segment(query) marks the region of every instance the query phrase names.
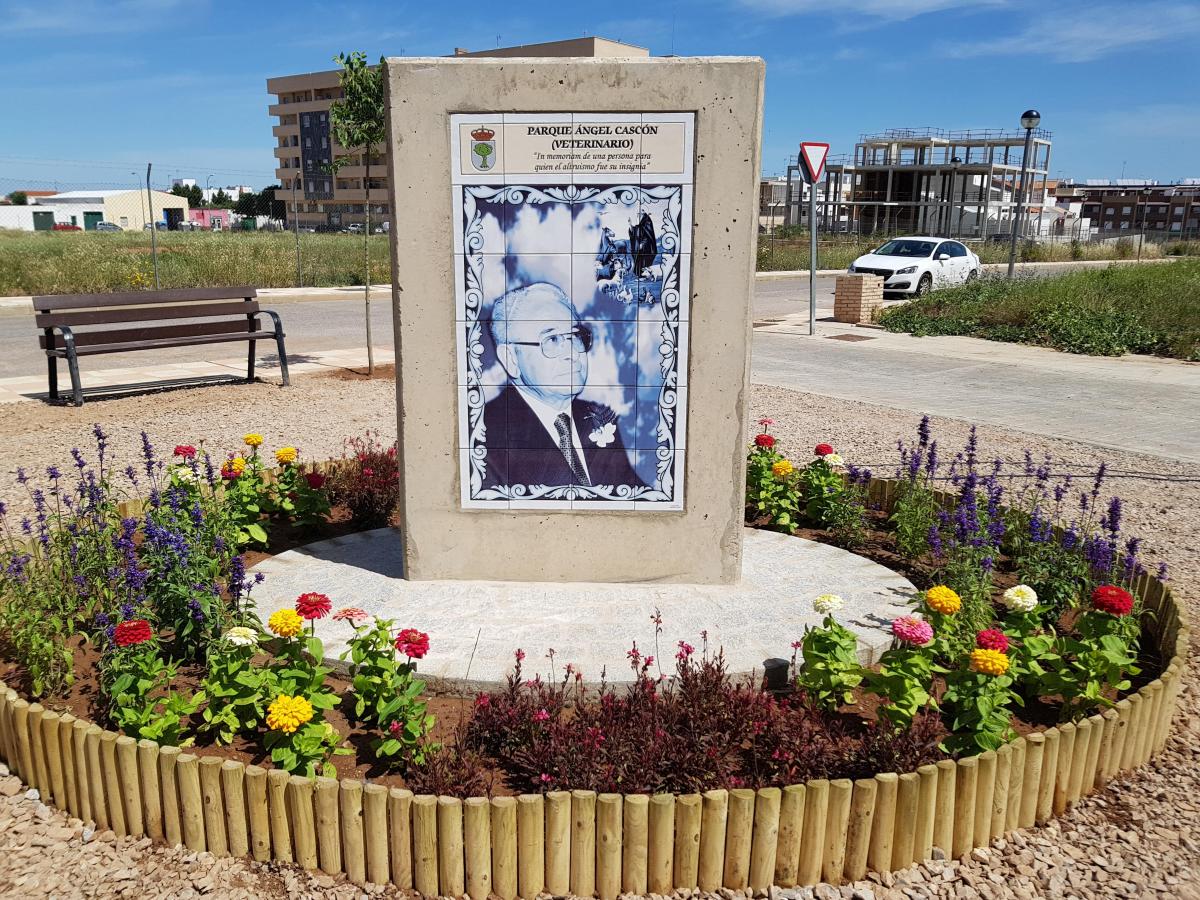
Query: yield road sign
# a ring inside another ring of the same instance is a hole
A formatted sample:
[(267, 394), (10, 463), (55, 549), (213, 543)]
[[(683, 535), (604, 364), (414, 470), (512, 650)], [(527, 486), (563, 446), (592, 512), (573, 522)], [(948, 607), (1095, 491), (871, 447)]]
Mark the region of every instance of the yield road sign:
[(816, 183), (820, 179), (829, 150), (829, 143), (803, 142), (800, 145), (800, 161), (810, 183)]

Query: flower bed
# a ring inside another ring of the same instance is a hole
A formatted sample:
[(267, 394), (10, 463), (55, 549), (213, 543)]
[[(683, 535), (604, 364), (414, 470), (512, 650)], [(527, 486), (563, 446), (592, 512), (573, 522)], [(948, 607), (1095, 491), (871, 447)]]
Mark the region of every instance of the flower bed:
[[(1014, 827), (1040, 820), (1146, 759), (1166, 741), (1187, 631), (1164, 583), (1141, 570), (1136, 545), (1119, 544), (1119, 502), (1094, 525), (1056, 522), (1042, 504), (1058, 492), (1035, 470), (1032, 493), (1004, 508), (996, 489), (999, 472), (980, 477), (967, 447), (956, 497), (937, 490), (929, 437), (902, 451), (901, 479), (885, 482), (852, 469), (845, 476), (831, 446), (803, 468), (785, 459), (765, 429), (751, 450), (749, 516), (785, 530), (822, 527), (841, 543), (863, 542), (894, 522), (895, 552), (935, 583), (892, 628), (897, 641), (878, 667), (862, 669), (837, 618), (839, 599), (826, 594), (813, 602), (826, 621), (798, 639), (794, 695), (781, 700), (725, 677), (719, 653), (680, 642), (669, 680), (636, 646), (630, 650), (634, 686), (585, 697), (570, 663), (553, 683), (521, 676), (522, 653), (507, 689), (479, 696), (461, 731), (431, 736), (430, 712), (412, 665), (428, 650), (428, 637), (307, 593), (261, 628), (246, 613), (247, 581), (234, 552), (216, 559), (225, 569), (212, 606), (168, 593), (95, 623), (92, 640), (104, 648), (97, 687), (119, 736), (0, 690), (0, 753), (53, 801), (98, 824), (204, 849), (281, 859), (443, 894), (581, 893), (779, 885), (860, 877), (865, 868), (899, 868), (939, 847), (956, 855)], [(199, 546), (217, 553), (218, 522), (239, 530), (229, 541), (252, 543), (267, 514), (232, 516), (226, 507), (274, 498), (276, 520), (296, 525), (300, 476), (317, 493), (290, 453), (273, 479), (250, 456), (228, 460), (224, 490), (190, 493), (200, 454), (178, 450), (183, 463), (159, 469), (147, 448), (145, 478), (169, 478), (135, 520), (87, 506), (90, 526), (105, 534), (75, 555), (104, 546), (107, 582), (127, 592), (107, 599), (110, 610), (146, 586), (143, 561), (175, 548), (147, 595), (174, 581), (182, 552), (176, 539), (183, 520), (197, 528)], [(331, 614), (355, 624), (348, 681), (333, 681), (311, 623)], [(318, 777), (347, 750), (375, 759), (372, 775), (394, 766), (413, 788)], [(187, 730), (250, 737), (259, 755), (227, 759), (178, 752)], [(1017, 737), (1035, 724), (1012, 717), (1014, 703), (1057, 697), (1063, 725)], [(203, 696), (179, 684), (175, 647), (203, 647)], [(1126, 677), (1143, 620), (1141, 665), (1169, 660), (1165, 673), (1132, 692)], [(44, 499), (30, 536), (50, 557), (60, 538)], [(508, 782), (487, 798), (451, 799), (481, 789), (488, 779)], [(1035, 591), (1014, 576), (1042, 572)], [(355, 729), (348, 749), (334, 720)], [(1067, 579), (1076, 546), (1085, 565)], [(1071, 592), (1075, 602), (1046, 602)]]

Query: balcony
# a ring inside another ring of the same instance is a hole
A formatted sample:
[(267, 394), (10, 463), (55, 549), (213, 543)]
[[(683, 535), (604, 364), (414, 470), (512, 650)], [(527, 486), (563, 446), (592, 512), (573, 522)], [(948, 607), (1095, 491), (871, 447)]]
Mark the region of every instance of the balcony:
[(333, 101), (327, 100), (315, 100), (283, 104), (279, 103), (269, 105), (268, 114), (272, 116), (282, 116), (286, 114), (311, 112), (328, 110)]

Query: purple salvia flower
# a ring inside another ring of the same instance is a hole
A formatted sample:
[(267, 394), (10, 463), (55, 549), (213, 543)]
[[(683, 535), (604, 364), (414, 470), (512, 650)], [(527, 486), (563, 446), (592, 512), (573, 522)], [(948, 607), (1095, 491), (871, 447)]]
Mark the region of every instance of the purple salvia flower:
[(1107, 467), (1105, 462), (1101, 462), (1099, 466), (1095, 477), (1091, 494), (1092, 500), (1097, 499), (1106, 475)]
[(928, 415), (924, 415), (921, 420), (918, 426), (918, 438), (919, 436), (918, 448), (923, 450), (929, 445), (930, 437), (930, 420)]
[(1024, 472), (1027, 477), (1032, 477), (1034, 473), (1034, 467), (1032, 454), (1029, 449), (1024, 449)]
[(927, 542), (932, 553), (937, 557), (943, 556), (943, 548), (940, 531), (936, 526), (930, 526), (927, 538)]
[(925, 471), (927, 476), (931, 478), (935, 475), (938, 467), (938, 456), (937, 452), (938, 444), (936, 440), (933, 440), (928, 449), (925, 462)]
[(981, 559), (981, 566), (984, 571), (990, 573), (994, 566), (994, 561), (992, 557), (988, 556)]
[(28, 483), (28, 477), (23, 467), (18, 467), (16, 471), (16, 478), (19, 484), (24, 485)]
[(1070, 526), (1063, 534), (1061, 542), (1062, 548), (1069, 551), (1076, 548), (1079, 543), (1079, 534), (1077, 524), (1073, 521)]
[(1160, 582), (1166, 582), (1168, 575), (1168, 567), (1166, 562), (1164, 561), (1158, 563), (1157, 573), (1155, 577)]
[(1122, 514), (1122, 505), (1119, 497), (1112, 497), (1109, 504), (1107, 518), (1108, 522), (1107, 526), (1110, 533), (1114, 540), (1120, 531)]
[(155, 452), (147, 433), (144, 429), (141, 433), (142, 447), (142, 452), (145, 471), (148, 477), (153, 477), (155, 473)]

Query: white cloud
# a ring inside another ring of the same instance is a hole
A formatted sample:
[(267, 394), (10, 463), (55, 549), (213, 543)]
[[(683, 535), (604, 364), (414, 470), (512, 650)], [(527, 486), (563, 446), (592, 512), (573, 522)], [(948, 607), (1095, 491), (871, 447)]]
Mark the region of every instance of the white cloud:
[(1071, 63), (1089, 62), (1123, 49), (1142, 45), (1200, 37), (1200, 5), (1175, 2), (1134, 3), (1074, 5), (1034, 16), (1021, 31), (987, 40), (952, 45), (947, 48), (947, 54), (961, 59), (984, 55), (1019, 55), (1044, 56), (1058, 62)]
[(68, 36), (139, 32), (168, 23), (180, 9), (193, 13), (198, 5), (180, 0), (72, 0), (57, 3), (37, 2), (16, 2), (10, 1), (0, 3), (0, 34), (43, 35), (53, 38)]
[(906, 20), (929, 13), (962, 8), (992, 7), (1004, 5), (1008, 0), (842, 0), (838, 3), (827, 0), (741, 0), (742, 5), (767, 15), (784, 16), (807, 14), (819, 14), (852, 17), (866, 16), (889, 21)]

